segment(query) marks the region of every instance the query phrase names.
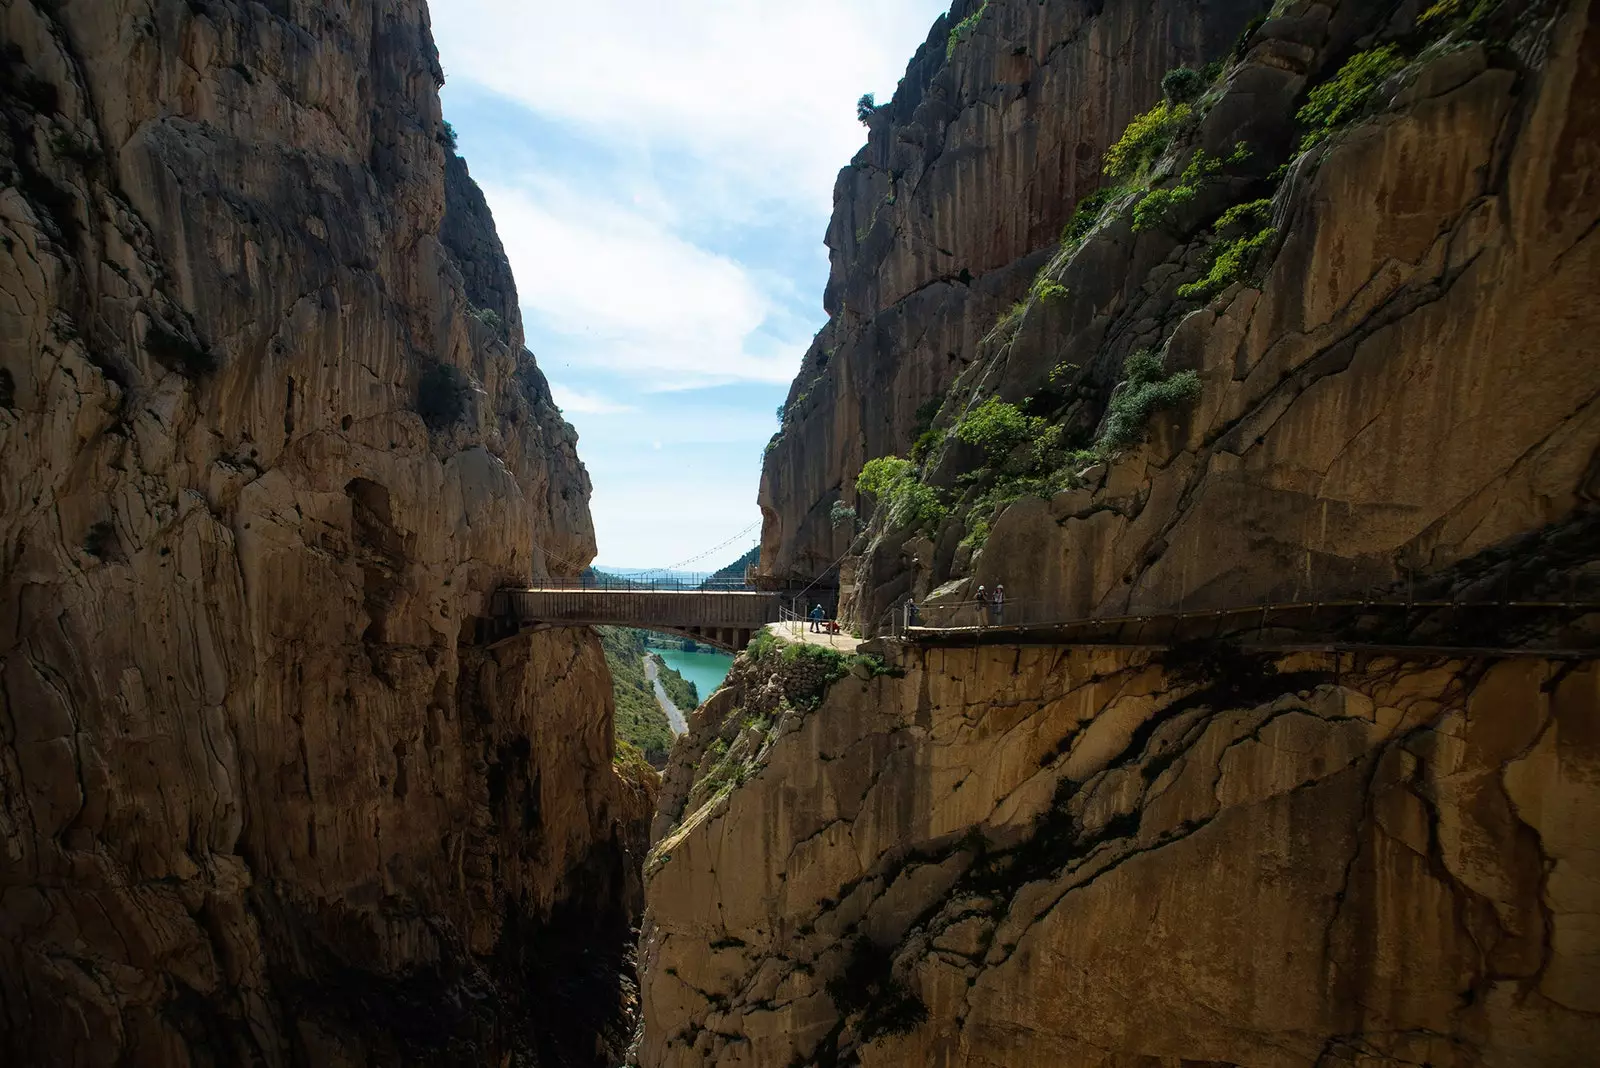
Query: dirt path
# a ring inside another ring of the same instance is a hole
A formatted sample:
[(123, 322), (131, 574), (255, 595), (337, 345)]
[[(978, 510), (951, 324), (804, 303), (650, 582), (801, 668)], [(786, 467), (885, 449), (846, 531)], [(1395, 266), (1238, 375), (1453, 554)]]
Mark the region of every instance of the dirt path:
[(677, 734), (687, 733), (687, 723), (684, 713), (676, 707), (667, 694), (659, 678), (658, 668), (654, 656), (648, 653), (643, 656), (645, 675), (652, 685), (658, 703), (667, 716), (672, 730)]
[(854, 653), (862, 641), (847, 633), (831, 634), (811, 631), (809, 622), (767, 624), (766, 629), (777, 636), (789, 641), (822, 646), (847, 654)]

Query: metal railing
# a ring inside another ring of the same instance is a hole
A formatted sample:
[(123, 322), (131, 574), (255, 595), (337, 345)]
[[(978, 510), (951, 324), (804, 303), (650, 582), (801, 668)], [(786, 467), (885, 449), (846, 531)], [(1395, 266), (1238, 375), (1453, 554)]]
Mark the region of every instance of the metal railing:
[(629, 576), (606, 573), (589, 573), (573, 577), (553, 577), (540, 580), (531, 588), (553, 590), (593, 590), (647, 592), (763, 592), (745, 578), (732, 578), (711, 573), (671, 573)]
[(1053, 641), (1126, 645), (1160, 645), (1253, 635), (1333, 635), (1382, 640), (1495, 637), (1521, 626), (1566, 622), (1600, 610), (1600, 602), (1571, 600), (1442, 600), (1362, 599), (1259, 603), (1238, 607), (1096, 617), (1063, 617), (1057, 604), (1040, 600), (1007, 600), (1001, 605), (968, 600), (920, 605), (902, 601), (896, 616), (896, 633), (913, 641), (975, 635), (1048, 632)]

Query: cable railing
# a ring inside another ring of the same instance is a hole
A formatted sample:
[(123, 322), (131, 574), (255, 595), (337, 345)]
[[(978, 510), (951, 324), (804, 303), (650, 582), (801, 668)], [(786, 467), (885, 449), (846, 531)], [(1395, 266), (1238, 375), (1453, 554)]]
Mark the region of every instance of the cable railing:
[(550, 590), (574, 590), (649, 592), (763, 592), (746, 578), (735, 578), (713, 572), (695, 573), (646, 574), (636, 577), (593, 572), (571, 577), (553, 577), (538, 580), (531, 588)]
[(1064, 617), (1057, 603), (1042, 600), (1008, 599), (999, 604), (969, 600), (923, 604), (902, 601), (896, 613), (895, 632), (910, 640), (1047, 631), (1053, 640), (1090, 644), (1161, 645), (1254, 635), (1294, 636), (1338, 634), (1343, 637), (1410, 643), (1440, 639), (1486, 641), (1516, 634), (1517, 627), (1566, 623), (1600, 610), (1600, 602), (1580, 600), (1457, 599), (1453, 600), (1416, 600), (1392, 598), (1256, 603), (1246, 606), (1095, 617)]

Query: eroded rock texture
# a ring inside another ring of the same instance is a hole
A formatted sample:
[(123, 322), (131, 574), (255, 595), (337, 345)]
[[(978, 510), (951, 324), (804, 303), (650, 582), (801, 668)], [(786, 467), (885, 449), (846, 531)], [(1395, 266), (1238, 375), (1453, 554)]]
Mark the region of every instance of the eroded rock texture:
[(421, 0), (372, 3), (0, 1), (0, 690), (0, 1058), (13, 1065), (591, 1063), (622, 1008), (615, 963), (638, 890), (629, 859), (649, 798), (611, 770), (610, 689), (598, 644), (586, 633), (555, 631), (485, 649), (473, 644), (488, 592), (503, 582), (580, 569), (593, 553), (586, 473), (523, 339), (513, 282), (481, 197), (446, 146), (437, 93), (442, 78)]
[[(1133, 229), (1139, 190), (1128, 188), (1087, 236), (1060, 247), (1052, 230), (1031, 230), (964, 280), (928, 276), (922, 289), (846, 285), (880, 262), (860, 249), (835, 258), (836, 311), (794, 389), (807, 395), (768, 457), (763, 484), (765, 568), (805, 573), (845, 556), (846, 612), (870, 632), (905, 595), (963, 598), (974, 585), (1000, 582), (1064, 617), (1347, 595), (1410, 580), (1525, 532), (1594, 509), (1600, 460), (1600, 368), (1588, 340), (1600, 325), (1588, 288), (1595, 277), (1600, 33), (1588, 2), (1499, 4), (1492, 24), (1452, 28), (1408, 8), (1348, 2), (1283, 5), (1229, 60), (1183, 148), (1133, 185), (1172, 189), (1195, 148), (1223, 158), (1241, 144), (1250, 155), (1157, 225)], [(1041, 406), (1081, 445), (1096, 439), (1129, 355), (1144, 348), (1201, 379), (1198, 402), (1160, 413), (1110, 466), (1084, 463), (1070, 492), (1024, 498), (994, 513), (974, 507), (961, 479), (985, 461), (950, 435), (965, 413), (989, 397)], [(855, 473), (872, 456), (910, 453), (918, 429), (934, 427), (922, 474), (956, 513), (934, 530), (872, 528), (858, 543), (828, 516), (834, 500), (856, 506)], [(1415, 58), (1375, 94), (1368, 117), (1302, 153), (1296, 110), (1355, 50), (1394, 40)], [(930, 85), (1010, 84), (973, 64), (1033, 64), (1040, 49), (1020, 27), (1074, 5), (992, 2), (980, 23), (1001, 37), (968, 41)], [(1046, 128), (1078, 123), (1108, 91), (1098, 81), (1063, 108), (1026, 113), (1026, 98), (985, 112), (998, 125), (960, 157), (978, 188), (980, 160), (1014, 165)], [(1269, 236), (1251, 272), (1213, 295), (1178, 292), (1204, 274), (1218, 247), (1209, 226), (1227, 206), (1258, 197), (1269, 202)], [(908, 116), (897, 102), (871, 144), (917, 141), (933, 112), (933, 90)], [(919, 209), (934, 222), (972, 210), (1035, 216), (1019, 199), (994, 194), (978, 208), (941, 200)], [(878, 239), (890, 264), (920, 248), (918, 226), (895, 224)], [(833, 234), (862, 211), (846, 171)], [(892, 208), (907, 211), (938, 184), (925, 180), (901, 191)], [(1146, 107), (1160, 96), (1148, 81), (1110, 97)], [(1126, 5), (1107, 3), (1075, 43), (1101, 32)], [(998, 313), (1013, 299), (1029, 300), (1025, 315), (996, 331)], [(1065, 295), (1026, 296), (1038, 269)]]
[(1345, 654), (1152, 656), (1148, 651), (989, 646), (901, 652), (902, 676), (847, 676), (808, 714), (787, 698), (782, 658), (741, 666), (730, 686), (700, 710), (667, 780), (701, 780), (726, 752), (746, 754), (734, 788), (663, 794), (664, 835), (648, 866), (642, 1064), (1075, 1066), (1587, 1065), (1599, 1036), (1600, 936), (1593, 923), (1600, 873), (1592, 835), (1600, 816), (1600, 671), (1593, 661), (1393, 659)]

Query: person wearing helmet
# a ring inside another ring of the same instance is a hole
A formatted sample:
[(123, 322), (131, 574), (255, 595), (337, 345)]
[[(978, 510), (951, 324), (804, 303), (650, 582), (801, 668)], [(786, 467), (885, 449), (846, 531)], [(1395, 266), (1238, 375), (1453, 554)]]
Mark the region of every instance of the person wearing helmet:
[(995, 625), (1003, 625), (1003, 617), (1005, 598), (1004, 585), (997, 583), (992, 599), (992, 614)]
[(980, 626), (988, 626), (991, 600), (986, 586), (979, 585), (976, 596)]

